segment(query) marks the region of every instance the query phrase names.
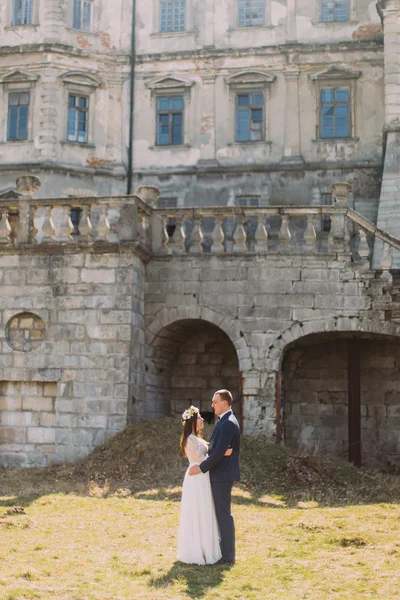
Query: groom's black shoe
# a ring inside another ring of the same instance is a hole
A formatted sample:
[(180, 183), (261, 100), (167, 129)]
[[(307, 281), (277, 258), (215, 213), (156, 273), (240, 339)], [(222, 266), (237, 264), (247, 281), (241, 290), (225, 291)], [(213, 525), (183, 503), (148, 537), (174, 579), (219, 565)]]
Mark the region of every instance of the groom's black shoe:
[(227, 566), (231, 565), (231, 566), (235, 564), (235, 560), (234, 559), (230, 560), (222, 558), (216, 562), (215, 565), (219, 566), (222, 565), (227, 565)]

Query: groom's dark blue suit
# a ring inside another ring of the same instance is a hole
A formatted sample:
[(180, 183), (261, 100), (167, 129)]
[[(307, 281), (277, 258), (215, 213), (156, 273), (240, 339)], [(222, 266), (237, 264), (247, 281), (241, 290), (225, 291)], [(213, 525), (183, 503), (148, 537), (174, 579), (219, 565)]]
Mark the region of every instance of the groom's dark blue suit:
[[(221, 537), (221, 543), (222, 561), (233, 562), (235, 558), (235, 535), (234, 522), (231, 513), (231, 494), (233, 482), (240, 480), (239, 460), (240, 456), (240, 430), (238, 422), (231, 410), (227, 414), (223, 415), (214, 428), (210, 439), (208, 457), (200, 464), (200, 468), (203, 473), (209, 472), (217, 519)], [(232, 454), (228, 457), (224, 454), (228, 448), (232, 448)]]

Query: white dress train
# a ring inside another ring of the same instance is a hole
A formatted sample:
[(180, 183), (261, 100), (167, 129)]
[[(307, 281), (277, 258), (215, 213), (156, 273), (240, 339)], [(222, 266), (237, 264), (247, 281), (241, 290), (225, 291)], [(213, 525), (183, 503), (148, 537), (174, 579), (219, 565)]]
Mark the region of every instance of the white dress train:
[(188, 474), (190, 466), (201, 463), (207, 454), (208, 446), (205, 441), (192, 434), (187, 438), (186, 453), (189, 460), (189, 467), (184, 478), (180, 511), (180, 519), (178, 535), (178, 543), (177, 556), (178, 560), (185, 563), (203, 565), (216, 563), (222, 556), (220, 548), (219, 535), (213, 499), (210, 482), (209, 473), (192, 476)]

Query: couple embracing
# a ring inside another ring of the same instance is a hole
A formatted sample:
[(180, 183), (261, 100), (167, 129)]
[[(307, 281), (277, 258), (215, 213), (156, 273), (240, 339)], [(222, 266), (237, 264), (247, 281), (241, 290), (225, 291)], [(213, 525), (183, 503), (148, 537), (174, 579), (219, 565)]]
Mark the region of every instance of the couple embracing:
[(201, 434), (204, 421), (197, 407), (192, 406), (182, 414), (184, 429), (181, 441), (182, 454), (189, 459), (189, 467), (184, 478), (181, 503), (177, 558), (184, 563), (203, 565), (207, 564), (228, 565), (235, 563), (235, 535), (234, 522), (231, 513), (231, 492), (234, 481), (239, 481), (240, 428), (237, 420), (232, 411), (232, 394), (227, 390), (219, 390), (213, 395), (212, 406), (218, 419), (211, 436), (209, 444), (202, 439)]

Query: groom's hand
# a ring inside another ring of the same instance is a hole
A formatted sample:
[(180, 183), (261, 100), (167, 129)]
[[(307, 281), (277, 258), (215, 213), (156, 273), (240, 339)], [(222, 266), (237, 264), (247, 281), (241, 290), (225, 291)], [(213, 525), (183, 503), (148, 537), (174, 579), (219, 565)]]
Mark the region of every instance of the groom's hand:
[(192, 476), (199, 474), (202, 472), (199, 466), (197, 465), (193, 465), (189, 470), (189, 475)]

